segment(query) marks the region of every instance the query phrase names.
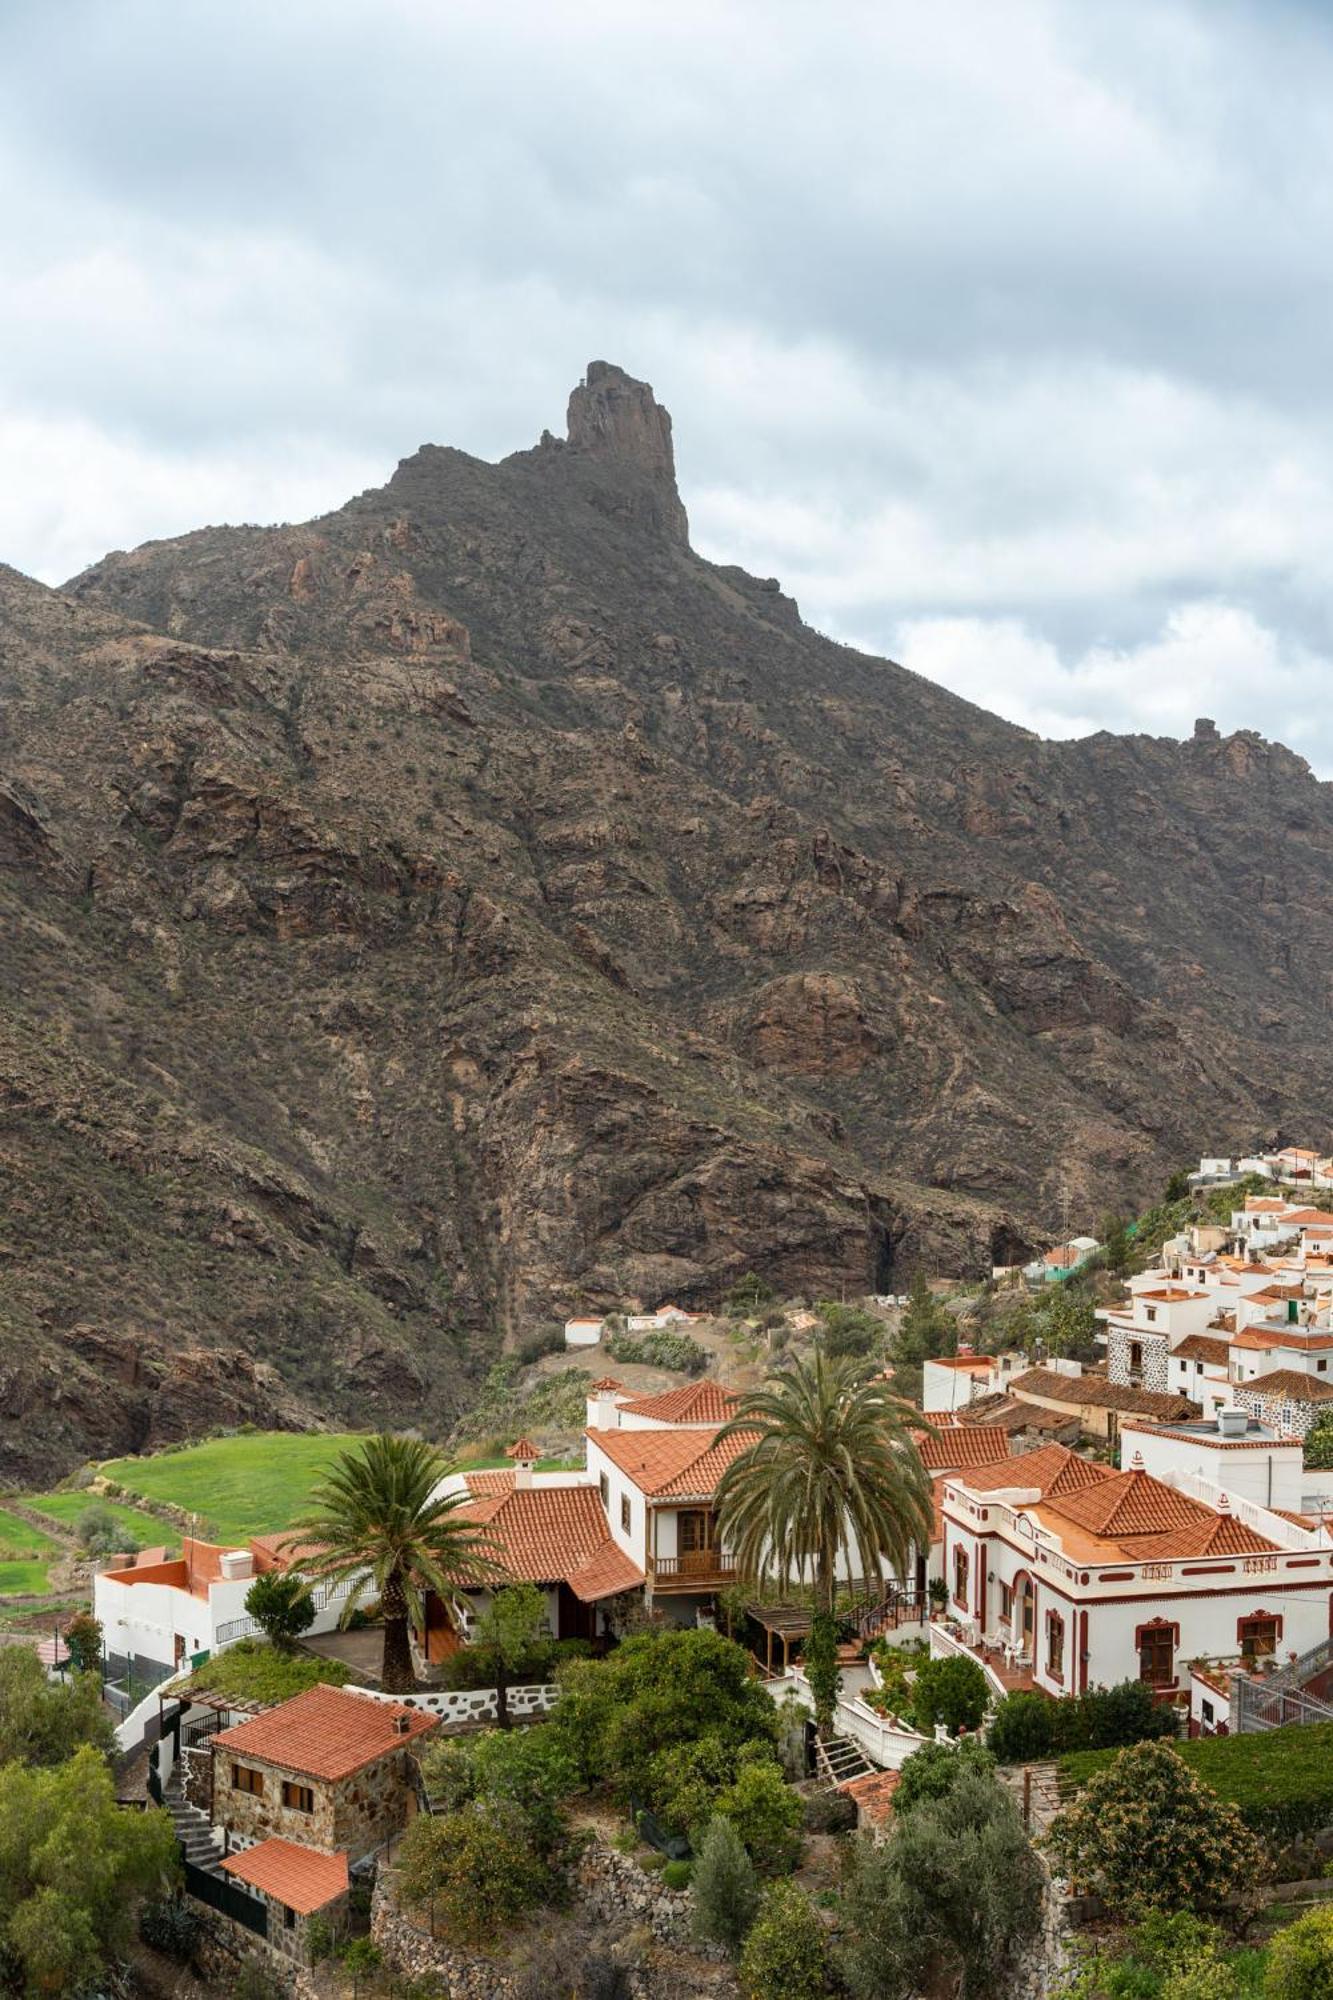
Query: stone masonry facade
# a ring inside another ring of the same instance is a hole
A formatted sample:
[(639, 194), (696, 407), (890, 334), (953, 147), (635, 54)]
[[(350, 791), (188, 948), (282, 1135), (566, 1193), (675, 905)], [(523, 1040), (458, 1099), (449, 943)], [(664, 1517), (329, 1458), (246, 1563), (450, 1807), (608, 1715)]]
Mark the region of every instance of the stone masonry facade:
[[(249, 1845), (274, 1835), (329, 1852), (345, 1851), (353, 1863), (372, 1852), (403, 1827), (414, 1796), (406, 1749), (396, 1751), (337, 1781), (318, 1779), (221, 1746), (214, 1751), (213, 1821), (226, 1830), (229, 1846)], [(284, 1783), (312, 1795), (312, 1811), (284, 1801)], [(258, 1774), (262, 1789), (253, 1792), (235, 1784), (235, 1767)]]
[(1132, 1331), (1118, 1326), (1111, 1326), (1108, 1331), (1107, 1352), (1107, 1377), (1110, 1382), (1128, 1386), (1131, 1382), (1130, 1355), (1131, 1341), (1141, 1350), (1142, 1365), (1137, 1377), (1137, 1385), (1149, 1391), (1164, 1393), (1169, 1391), (1169, 1351), (1166, 1336), (1136, 1328)]

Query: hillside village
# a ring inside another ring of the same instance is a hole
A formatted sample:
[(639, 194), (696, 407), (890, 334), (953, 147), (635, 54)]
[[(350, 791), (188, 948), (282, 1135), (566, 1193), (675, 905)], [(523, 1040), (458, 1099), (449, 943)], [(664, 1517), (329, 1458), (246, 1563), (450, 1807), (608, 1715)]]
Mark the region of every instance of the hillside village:
[[(67, 1602), (54, 1640), (20, 1599), (5, 1608), (54, 1693), (67, 1694), (92, 1666), (114, 1718), (119, 1785), (170, 1816), (195, 1963), (215, 1980), (274, 1979), (277, 1990), (336, 1993), (343, 1965), (439, 1980), (438, 1991), (524, 1995), (555, 1933), (642, 1994), (738, 1991), (723, 1933), (697, 1915), (704, 1838), (740, 1780), (727, 1758), (688, 1811), (678, 1787), (641, 1773), (629, 1804), (610, 1768), (563, 1779), (519, 1838), (533, 1879), (490, 1925), (446, 1918), (448, 1869), (420, 1830), (488, 1826), (489, 1743), (561, 1744), (604, 1673), (648, 1650), (668, 1678), (738, 1674), (764, 1706), (751, 1714), (785, 1865), (765, 1869), (801, 1900), (832, 1981), (855, 1893), (833, 1888), (839, 1844), (892, 1857), (911, 1825), (901, 1787), (933, 1758), (983, 1744), (1024, 1853), (1075, 1822), (1077, 1751), (1166, 1739), (1254, 1750), (1285, 1771), (1288, 1744), (1333, 1742), (1333, 1258), (1330, 1161), (1294, 1149), (1238, 1161), (1207, 1159), (1149, 1216), (1068, 1241), (980, 1286), (917, 1278), (909, 1294), (847, 1302), (783, 1301), (751, 1274), (715, 1314), (668, 1301), (611, 1315), (574, 1312), (486, 1408), (487, 1436), (425, 1457), (423, 1498), (469, 1550), (405, 1605), (406, 1684), (393, 1683), (382, 1593), (361, 1561), (330, 1567), (325, 1543), (279, 1528), (210, 1539), (198, 1509), (166, 1500), (173, 1458), (118, 1461), (67, 1489), (126, 1542), (93, 1558), (89, 1593), (97, 1653)], [(826, 1612), (814, 1567), (775, 1573), (737, 1529), (730, 1483), (764, 1438), (763, 1386), (822, 1368), (873, 1406), (924, 1482), (920, 1527), (868, 1569), (855, 1535), (838, 1542)], [(1083, 1889), (1050, 1863), (1045, 1888), (995, 1961), (997, 1990), (1051, 1990), (1077, 1948)], [(1302, 1819), (1302, 1838), (1333, 1831), (1333, 1783)], [(282, 1462), (283, 1439), (236, 1437), (256, 1469)], [(5, 1503), (57, 1530), (56, 1494)], [(1308, 1854), (1288, 1839), (1264, 1865), (1309, 1871)], [(641, 1919), (647, 1934), (625, 1957), (614, 1934)], [(174, 1483), (197, 1503), (185, 1450)], [(329, 1440), (347, 1464), (364, 1440)], [(300, 1605), (290, 1632), (273, 1607)]]

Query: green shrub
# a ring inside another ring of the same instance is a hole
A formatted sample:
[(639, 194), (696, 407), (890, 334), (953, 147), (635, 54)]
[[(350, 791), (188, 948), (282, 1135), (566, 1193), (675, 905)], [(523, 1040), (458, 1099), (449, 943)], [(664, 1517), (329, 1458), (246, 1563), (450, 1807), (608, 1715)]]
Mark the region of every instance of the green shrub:
[[(1333, 1723), (1290, 1726), (1269, 1732), (1183, 1741), (1174, 1747), (1180, 1758), (1223, 1800), (1235, 1806), (1247, 1826), (1270, 1846), (1281, 1847), (1333, 1825)], [(1082, 1787), (1110, 1765), (1116, 1753), (1106, 1750), (1074, 1753), (1061, 1758), (1061, 1781), (1068, 1789)]]
[(780, 1768), (766, 1753), (761, 1760), (743, 1754), (733, 1782), (718, 1794), (715, 1809), (735, 1826), (758, 1871), (769, 1876), (791, 1871), (799, 1856), (803, 1809), (800, 1797), (786, 1782)]
[(94, 1557), (136, 1553), (139, 1546), (132, 1533), (120, 1526), (110, 1509), (103, 1501), (93, 1500), (79, 1514), (76, 1524), (76, 1535), (85, 1552)]
[(451, 1812), (470, 1802), (476, 1795), (477, 1786), (470, 1739), (438, 1737), (426, 1745), (421, 1760), (422, 1781), (428, 1798), (436, 1811)]
[(739, 1976), (744, 2000), (821, 2000), (829, 1991), (829, 1959), (823, 1927), (809, 1899), (790, 1881), (779, 1881), (766, 1891), (741, 1953)]
[(668, 1860), (662, 1871), (663, 1881), (666, 1887), (675, 1891), (682, 1891), (690, 1886), (692, 1875), (691, 1863), (686, 1860)]
[(1137, 1742), (1175, 1736), (1176, 1722), (1172, 1708), (1156, 1700), (1147, 1684), (1133, 1679), (1109, 1688), (1092, 1688), (1081, 1695), (1053, 1701), (1033, 1692), (1014, 1692), (998, 1702), (987, 1732), (987, 1742), (999, 1760), (1005, 1763), (1029, 1761), (1080, 1750), (1125, 1747)]
[(802, 1803), (804, 1831), (816, 1834), (838, 1834), (854, 1830), (858, 1817), (855, 1801), (842, 1791), (819, 1790), (804, 1797)]
[(754, 1919), (760, 1901), (755, 1869), (733, 1823), (719, 1816), (709, 1822), (701, 1840), (693, 1872), (693, 1926), (696, 1936), (736, 1953)]
[(688, 1335), (667, 1330), (655, 1330), (640, 1336), (618, 1333), (611, 1334), (603, 1340), (608, 1357), (623, 1363), (638, 1363), (696, 1376), (704, 1372), (708, 1363), (708, 1354), (701, 1344)]
[(821, 1733), (828, 1733), (831, 1729), (842, 1680), (838, 1659), (838, 1633), (835, 1620), (824, 1612), (814, 1616), (811, 1630), (803, 1650), (802, 1665), (814, 1701), (816, 1721)]
[(1161, 1743), (1142, 1743), (1117, 1752), (1112, 1763), (1095, 1774), (1076, 1803), (1058, 1814), (1046, 1839), (1062, 1873), (1091, 1885), (1113, 1912), (1140, 1917), (1153, 1909), (1209, 1914), (1252, 1892), (1268, 1875), (1263, 1851), (1233, 1806), (1222, 1801), (1170, 1747)]
[(255, 1578), (246, 1595), (245, 1610), (258, 1624), (271, 1644), (280, 1649), (288, 1649), (314, 1623), (315, 1607), (310, 1588), (302, 1576), (294, 1573), (274, 1570), (261, 1573)]
[(527, 1335), (518, 1343), (513, 1352), (522, 1365), (529, 1366), (548, 1355), (565, 1351), (565, 1338), (563, 1328), (558, 1324), (546, 1323)]
[(185, 1689), (204, 1691), (244, 1703), (273, 1706), (318, 1684), (342, 1686), (350, 1679), (350, 1670), (344, 1663), (307, 1654), (286, 1652), (262, 1640), (244, 1639), (208, 1660), (184, 1681)]
[(1333, 2000), (1333, 1908), (1326, 1906), (1312, 1910), (1278, 1933), (1269, 1948), (1264, 1987), (1265, 2000)]
[(943, 1723), (952, 1735), (979, 1728), (984, 1718), (990, 1697), (990, 1687), (982, 1668), (972, 1659), (956, 1655), (935, 1660), (925, 1659), (917, 1669), (912, 1692), (912, 1719), (919, 1732), (929, 1733), (937, 1723)]
[(410, 1823), (400, 1846), (398, 1860), (400, 1885), (407, 1903), (429, 1910), (451, 1937), (469, 1944), (483, 1944), (525, 1911), (547, 1900), (555, 1886), (552, 1874), (537, 1848), (521, 1811), (509, 1803), (477, 1801), (445, 1816), (420, 1815)]
[(1055, 1703), (1039, 1693), (1026, 1691), (1014, 1691), (1002, 1698), (997, 1705), (987, 1732), (987, 1744), (1001, 1763), (1037, 1761), (1050, 1756), (1053, 1748)]
[(988, 1777), (993, 1776), (996, 1760), (990, 1750), (974, 1739), (955, 1744), (928, 1743), (907, 1758), (902, 1767), (893, 1797), (893, 1808), (896, 1819), (910, 1812), (923, 1801), (939, 1799), (948, 1793), (962, 1774), (969, 1771)]
[(198, 1907), (182, 1896), (176, 1895), (145, 1903), (139, 1913), (138, 1926), (141, 1939), (153, 1949), (182, 1963), (189, 1963), (193, 1958), (204, 1932), (204, 1925)]

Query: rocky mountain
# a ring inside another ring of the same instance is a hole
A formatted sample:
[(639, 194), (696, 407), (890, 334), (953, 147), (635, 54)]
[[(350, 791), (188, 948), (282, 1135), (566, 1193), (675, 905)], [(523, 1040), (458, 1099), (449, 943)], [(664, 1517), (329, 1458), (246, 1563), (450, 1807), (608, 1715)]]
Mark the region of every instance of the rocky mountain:
[(807, 627), (779, 585), (693, 554), (676, 481), (670, 419), (644, 384), (597, 362), (569, 401), (568, 432), (494, 465), (429, 445), (339, 512), (298, 527), (212, 529), (107, 558), (58, 591), (0, 572), (0, 1402), (7, 1412), (0, 1472), (20, 1473), (229, 1421), (448, 1420), (499, 1347), (571, 1308), (636, 1296), (706, 1302), (752, 1265), (789, 1290), (887, 1289), (919, 1261), (963, 1272), (1009, 1257), (1057, 1226), (1146, 1196), (1189, 1154), (1266, 1134), (1318, 1134), (1328, 1093), (1333, 793), (1293, 754), (1254, 735), (1043, 743), (888, 662), (835, 645)]

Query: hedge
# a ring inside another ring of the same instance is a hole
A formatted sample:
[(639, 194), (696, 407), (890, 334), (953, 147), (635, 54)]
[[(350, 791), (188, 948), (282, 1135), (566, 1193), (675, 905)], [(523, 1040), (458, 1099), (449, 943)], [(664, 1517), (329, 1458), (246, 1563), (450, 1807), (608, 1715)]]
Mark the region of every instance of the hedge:
[[(1333, 1723), (1289, 1726), (1273, 1731), (1223, 1737), (1202, 1737), (1173, 1746), (1197, 1775), (1225, 1800), (1237, 1806), (1246, 1824), (1268, 1843), (1282, 1845), (1333, 1826)], [(1075, 1752), (1060, 1759), (1061, 1785), (1077, 1790), (1119, 1753), (1113, 1750)]]

